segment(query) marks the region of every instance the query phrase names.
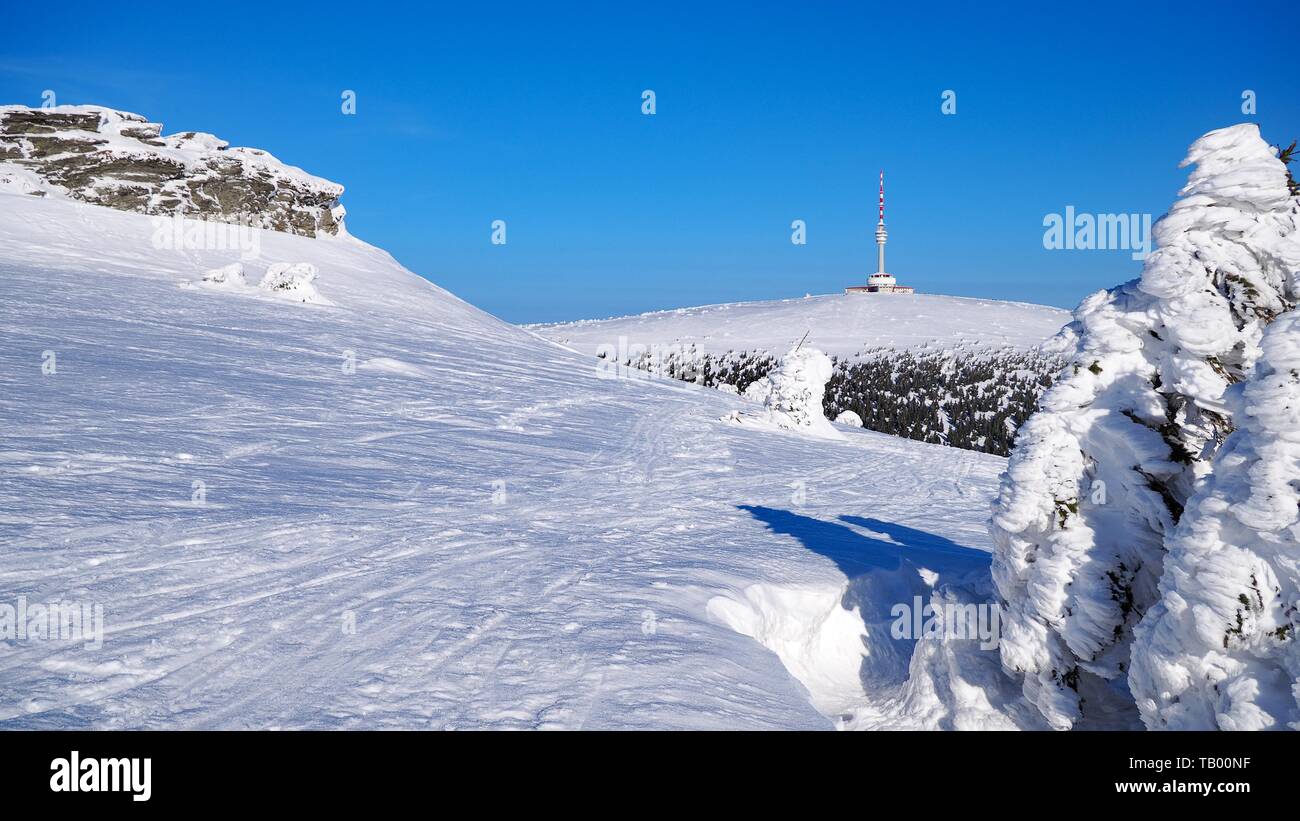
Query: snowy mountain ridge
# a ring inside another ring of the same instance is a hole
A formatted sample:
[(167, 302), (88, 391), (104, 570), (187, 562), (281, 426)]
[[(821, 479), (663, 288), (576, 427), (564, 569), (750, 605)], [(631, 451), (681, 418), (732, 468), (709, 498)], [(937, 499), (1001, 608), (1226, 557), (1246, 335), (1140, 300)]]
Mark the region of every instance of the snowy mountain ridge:
[(38, 197), (58, 196), (140, 213), (234, 222), (307, 236), (342, 234), (345, 211), (339, 201), (344, 187), (285, 164), (261, 149), (233, 147), (211, 134), (189, 131), (163, 137), (162, 126), (139, 115), (99, 106), (69, 105), (39, 108), (8, 104), (0, 107), (0, 188)]

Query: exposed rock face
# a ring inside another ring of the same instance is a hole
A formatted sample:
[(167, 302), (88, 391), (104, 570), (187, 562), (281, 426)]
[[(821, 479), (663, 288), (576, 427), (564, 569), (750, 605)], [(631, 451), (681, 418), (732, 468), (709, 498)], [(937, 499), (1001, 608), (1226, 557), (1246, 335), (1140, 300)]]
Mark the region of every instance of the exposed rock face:
[(95, 106), (60, 106), (47, 109), (0, 105), (0, 184), (36, 196), (65, 196), (103, 206), (155, 215), (181, 214), (192, 218), (241, 223), (306, 236), (343, 234), (344, 208), (338, 203), (344, 187), (280, 162), (265, 150), (234, 147), (210, 134), (190, 131), (162, 137), (161, 126), (138, 115)]

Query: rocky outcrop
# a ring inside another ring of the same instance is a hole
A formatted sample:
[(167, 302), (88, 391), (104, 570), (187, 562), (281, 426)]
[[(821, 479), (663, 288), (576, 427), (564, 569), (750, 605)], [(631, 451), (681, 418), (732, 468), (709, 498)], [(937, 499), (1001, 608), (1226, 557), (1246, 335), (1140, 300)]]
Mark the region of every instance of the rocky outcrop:
[(231, 146), (211, 134), (189, 131), (163, 137), (161, 125), (134, 114), (96, 106), (61, 106), (50, 108), (0, 105), (0, 187), (35, 196), (62, 196), (127, 211), (238, 223), (306, 236), (344, 234), (344, 208), (338, 203), (344, 187), (280, 162), (266, 151)]

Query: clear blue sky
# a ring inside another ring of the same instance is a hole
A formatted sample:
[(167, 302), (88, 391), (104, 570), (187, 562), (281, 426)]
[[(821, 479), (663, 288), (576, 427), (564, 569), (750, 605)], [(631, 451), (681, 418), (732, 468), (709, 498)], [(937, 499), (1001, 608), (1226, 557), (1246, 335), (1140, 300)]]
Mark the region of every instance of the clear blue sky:
[[(1193, 138), (1213, 128), (1253, 119), (1271, 142), (1300, 137), (1300, 100), (1293, 5), (1281, 3), (948, 4), (942, 3), (703, 3), (483, 4), (311, 3), (281, 10), (270, 4), (9, 4), (0, 56), (0, 101), (38, 105), (44, 88), (56, 91), (59, 103), (97, 103), (144, 114), (171, 131), (206, 130), (344, 184), (351, 232), (392, 252), (404, 265), (507, 320), (527, 322), (594, 317), (697, 304), (834, 292), (873, 271), (876, 175), (888, 173), (889, 270), (922, 291), (1013, 299), (1072, 307), (1085, 293), (1135, 276), (1140, 268), (1127, 251), (1047, 251), (1042, 247), (1043, 217), (1072, 205), (1081, 211), (1163, 214), (1186, 176), (1176, 165)], [(492, 220), (507, 220), (508, 245), (490, 244)], [(1258, 114), (1247, 118), (1240, 109), (1243, 89), (1257, 92)], [(791, 245), (790, 222), (808, 223), (808, 245)], [(343, 89), (357, 91), (357, 115), (339, 112)], [(641, 114), (642, 89), (657, 93), (657, 114)], [(957, 115), (941, 114), (941, 93), (957, 92)]]

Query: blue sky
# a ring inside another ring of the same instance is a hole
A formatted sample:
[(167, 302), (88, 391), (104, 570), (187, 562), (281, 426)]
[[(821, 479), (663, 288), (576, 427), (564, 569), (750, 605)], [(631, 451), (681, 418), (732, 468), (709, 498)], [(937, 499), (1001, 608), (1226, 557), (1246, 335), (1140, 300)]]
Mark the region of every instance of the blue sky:
[[(1284, 3), (950, 4), (782, 3), (402, 4), (317, 2), (297, 9), (230, 2), (210, 7), (103, 4), (11, 5), (0, 60), (0, 101), (38, 105), (46, 88), (62, 103), (97, 103), (144, 114), (171, 131), (206, 130), (344, 184), (351, 232), (392, 252), (404, 265), (505, 319), (523, 322), (595, 317), (706, 303), (835, 292), (873, 271), (876, 176), (887, 170), (890, 271), (919, 290), (1073, 306), (1085, 294), (1138, 275), (1129, 251), (1045, 250), (1043, 218), (1072, 204), (1080, 212), (1163, 214), (1186, 176), (1177, 166), (1188, 143), (1207, 130), (1250, 119), (1274, 143), (1300, 138), (1300, 81), (1293, 66), (1292, 13)], [(794, 218), (807, 222), (807, 245), (789, 242)], [(507, 245), (489, 242), (496, 218), (507, 221)], [(357, 115), (340, 113), (344, 89), (357, 92)], [(642, 90), (656, 92), (657, 113), (641, 114)], [(941, 113), (941, 94), (956, 91), (957, 114)], [(1245, 88), (1256, 93), (1257, 114), (1240, 111)]]

